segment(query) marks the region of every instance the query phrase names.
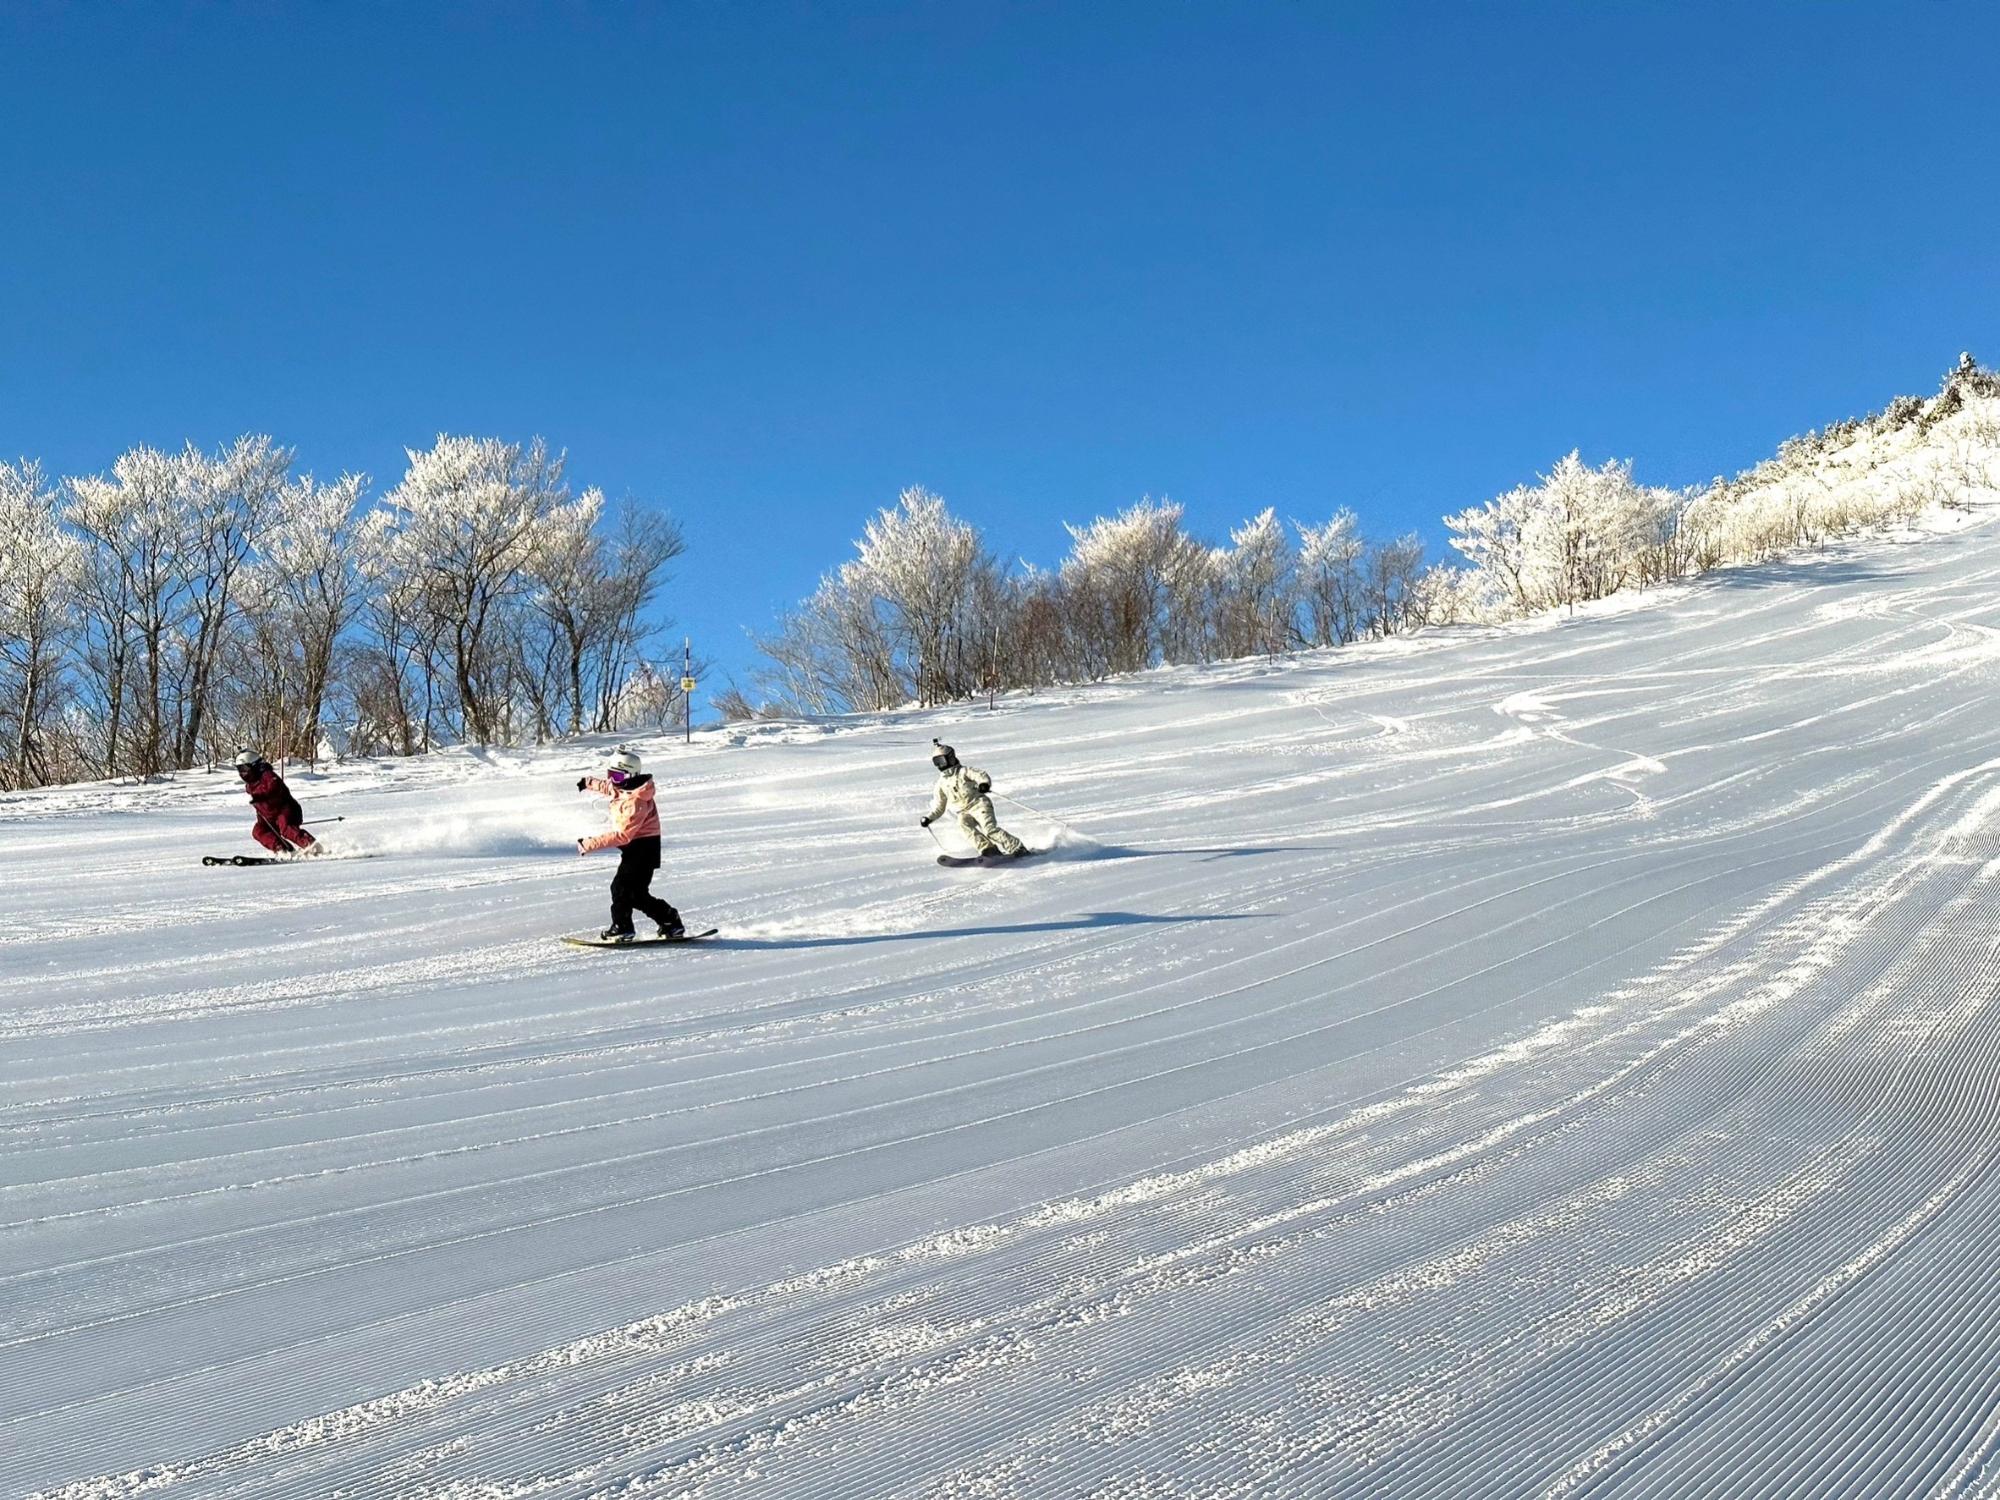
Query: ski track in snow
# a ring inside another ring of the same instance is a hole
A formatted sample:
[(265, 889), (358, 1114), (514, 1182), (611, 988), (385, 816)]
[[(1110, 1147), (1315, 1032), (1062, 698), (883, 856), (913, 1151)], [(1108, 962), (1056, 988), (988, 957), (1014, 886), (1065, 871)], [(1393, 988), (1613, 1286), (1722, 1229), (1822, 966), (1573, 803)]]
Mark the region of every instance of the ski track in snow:
[[(569, 786), (595, 752), (459, 753), (300, 778), (334, 850), (380, 857), (242, 870), (197, 864), (244, 845), (242, 807), (218, 777), (0, 799), (0, 1494), (53, 1497), (502, 1497), (2000, 1496), (2000, 780), (2000, 527), (1945, 539), (1855, 546), (1807, 563), (1714, 577), (1652, 605), (1335, 653), (1159, 673), (982, 708), (731, 729), (649, 745), (669, 837), (661, 888), (721, 938), (677, 952), (591, 954), (552, 939), (599, 923), (610, 863), (565, 855), (596, 806)], [(939, 871), (915, 828), (937, 733), (1063, 827), (1002, 801), (1002, 819), (1052, 854), (1008, 870)]]

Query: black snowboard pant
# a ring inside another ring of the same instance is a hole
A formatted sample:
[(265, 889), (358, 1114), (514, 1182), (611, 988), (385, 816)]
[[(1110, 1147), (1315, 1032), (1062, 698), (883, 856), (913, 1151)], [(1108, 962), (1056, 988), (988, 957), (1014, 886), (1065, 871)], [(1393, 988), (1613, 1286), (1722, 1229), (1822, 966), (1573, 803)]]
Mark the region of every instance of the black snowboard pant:
[(634, 840), (622, 847), (620, 863), (611, 885), (611, 926), (626, 933), (633, 930), (633, 913), (635, 907), (659, 925), (671, 925), (680, 919), (675, 907), (650, 892), (651, 881), (661, 862), (661, 840), (656, 836)]

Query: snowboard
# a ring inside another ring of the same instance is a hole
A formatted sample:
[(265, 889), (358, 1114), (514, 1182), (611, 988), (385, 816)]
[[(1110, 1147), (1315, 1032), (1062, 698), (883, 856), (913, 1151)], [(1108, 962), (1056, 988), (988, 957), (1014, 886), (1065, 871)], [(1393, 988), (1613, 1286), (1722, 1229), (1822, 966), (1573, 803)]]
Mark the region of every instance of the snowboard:
[(954, 868), (973, 867), (996, 867), (1017, 864), (1046, 851), (1030, 850), (1024, 855), (1016, 857), (1000, 855), (978, 856), (960, 856), (940, 854), (936, 862), (942, 866)]
[(626, 942), (621, 942), (590, 936), (565, 935), (560, 939), (563, 943), (584, 948), (617, 949), (676, 946), (718, 936), (718, 929), (711, 928), (701, 932), (690, 932), (680, 938), (638, 937)]

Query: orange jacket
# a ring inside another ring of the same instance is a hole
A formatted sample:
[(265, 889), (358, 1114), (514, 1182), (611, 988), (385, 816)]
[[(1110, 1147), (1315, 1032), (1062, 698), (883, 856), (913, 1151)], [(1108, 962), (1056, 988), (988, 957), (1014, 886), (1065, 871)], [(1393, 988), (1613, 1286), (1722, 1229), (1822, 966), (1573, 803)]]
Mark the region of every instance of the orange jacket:
[(585, 853), (612, 847), (621, 847), (637, 839), (661, 836), (661, 824), (655, 800), (655, 788), (650, 775), (636, 778), (620, 788), (601, 778), (586, 778), (586, 787), (609, 797), (612, 828), (606, 833), (583, 839), (579, 848)]

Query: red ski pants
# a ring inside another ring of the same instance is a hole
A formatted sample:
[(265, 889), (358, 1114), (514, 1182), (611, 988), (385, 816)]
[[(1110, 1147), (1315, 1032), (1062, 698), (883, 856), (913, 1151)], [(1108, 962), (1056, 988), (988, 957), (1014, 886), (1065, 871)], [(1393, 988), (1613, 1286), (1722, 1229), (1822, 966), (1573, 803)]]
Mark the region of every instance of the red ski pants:
[(253, 829), (252, 837), (262, 846), (275, 854), (285, 854), (312, 847), (316, 841), (310, 833), (289, 818), (282, 817), (276, 821), (260, 817)]

